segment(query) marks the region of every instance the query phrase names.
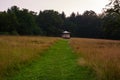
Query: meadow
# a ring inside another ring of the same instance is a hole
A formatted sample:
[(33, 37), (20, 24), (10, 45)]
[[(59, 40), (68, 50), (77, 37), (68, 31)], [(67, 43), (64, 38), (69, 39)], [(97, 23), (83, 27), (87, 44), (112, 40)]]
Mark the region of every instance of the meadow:
[(42, 52), (48, 49), (49, 49), (50, 46), (58, 40), (58, 38), (48, 37), (40, 37), (36, 36), (38, 37), (32, 36), (0, 36), (0, 80), (2, 80), (4, 76), (5, 77), (10, 76), (14, 74), (22, 68), (22, 66), (26, 66), (25, 65), (30, 63), (36, 59), (38, 57), (40, 57)]
[(61, 40), (60, 38), (50, 37), (29, 36), (28, 36), (0, 36), (0, 80), (32, 80), (47, 79), (51, 80), (56, 79), (61, 79), (65, 80), (69, 78), (69, 80), (115, 80), (119, 80), (120, 78), (120, 41), (116, 40), (93, 39), (83, 38), (72, 38), (68, 40)]
[(90, 66), (95, 72), (97, 76), (97, 80), (119, 80), (120, 78), (120, 41), (114, 40), (110, 40), (94, 39), (78, 38), (73, 38), (70, 40), (70, 44), (74, 50), (77, 54), (78, 56), (79, 54), (78, 64), (84, 66)]

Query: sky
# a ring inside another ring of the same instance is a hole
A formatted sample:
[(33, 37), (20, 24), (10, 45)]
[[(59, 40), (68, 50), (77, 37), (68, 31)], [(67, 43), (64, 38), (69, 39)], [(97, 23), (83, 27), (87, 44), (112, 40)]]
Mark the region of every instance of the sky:
[(12, 6), (15, 5), (19, 7), (20, 7), (20, 9), (24, 8), (37, 12), (38, 14), (40, 10), (50, 10), (52, 9), (59, 12), (60, 14), (63, 10), (68, 17), (72, 12), (73, 12), (77, 13), (78, 11), (81, 15), (84, 11), (88, 10), (92, 10), (99, 14), (100, 13), (102, 12), (103, 8), (105, 8), (105, 5), (109, 3), (108, 1), (110, 0), (0, 0), (0, 11), (2, 11), (6, 10)]

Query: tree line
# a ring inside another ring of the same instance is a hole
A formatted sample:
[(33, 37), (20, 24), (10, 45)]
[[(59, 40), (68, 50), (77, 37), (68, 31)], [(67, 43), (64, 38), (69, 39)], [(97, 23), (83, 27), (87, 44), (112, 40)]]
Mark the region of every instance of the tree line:
[(94, 11), (90, 10), (86, 10), (83, 14), (78, 14), (80, 13), (75, 14), (74, 12), (68, 17), (67, 18), (64, 12), (60, 13), (56, 11), (52, 10), (48, 10), (40, 11), (38, 15), (35, 11), (30, 11), (27, 9), (20, 9), (20, 8), (16, 6), (12, 6), (11, 8), (6, 11), (2, 12), (0, 12), (0, 34), (9, 35), (32, 35), (51, 36), (61, 36), (61, 33), (66, 30), (70, 32), (71, 32), (71, 36), (75, 37), (79, 37), (96, 38), (105, 38), (116, 39), (120, 39), (120, 1), (118, 0), (111, 0), (111, 1), (104, 10), (104, 12), (98, 15)]

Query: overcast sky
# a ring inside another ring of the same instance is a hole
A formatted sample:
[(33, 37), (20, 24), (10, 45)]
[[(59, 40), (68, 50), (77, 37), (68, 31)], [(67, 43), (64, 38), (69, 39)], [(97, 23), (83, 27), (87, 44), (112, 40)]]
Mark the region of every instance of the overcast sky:
[(103, 8), (105, 8), (105, 5), (109, 3), (107, 2), (110, 0), (0, 0), (0, 11), (2, 11), (6, 10), (12, 6), (15, 5), (21, 8), (24, 8), (37, 12), (41, 11), (39, 10), (53, 9), (61, 13), (63, 11), (65, 12), (68, 17), (72, 12), (73, 12), (77, 13), (78, 11), (81, 15), (85, 10), (92, 10), (96, 12), (97, 13), (101, 13)]

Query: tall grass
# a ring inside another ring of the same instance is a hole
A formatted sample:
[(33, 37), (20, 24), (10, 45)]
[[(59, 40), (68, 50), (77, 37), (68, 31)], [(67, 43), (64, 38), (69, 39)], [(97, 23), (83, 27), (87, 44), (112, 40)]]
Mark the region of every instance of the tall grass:
[(18, 72), (21, 67), (22, 66), (29, 63), (35, 59), (35, 58), (39, 57), (43, 50), (44, 51), (46, 49), (48, 49), (52, 44), (58, 40), (58, 38), (46, 37), (34, 37), (30, 36), (32, 37), (25, 36), (19, 37), (21, 36), (0, 36), (0, 80), (4, 79), (3, 78), (3, 77), (10, 76), (10, 74), (14, 74), (17, 70)]
[(84, 60), (83, 62), (83, 59), (81, 63), (81, 60), (77, 60), (79, 61), (79, 64), (83, 63), (82, 64), (87, 65), (91, 67), (95, 70), (96, 74), (97, 74), (98, 80), (120, 80), (120, 41), (110, 40), (93, 39), (92, 39), (76, 38), (74, 38), (70, 40), (70, 44), (78, 54), (83, 56)]

